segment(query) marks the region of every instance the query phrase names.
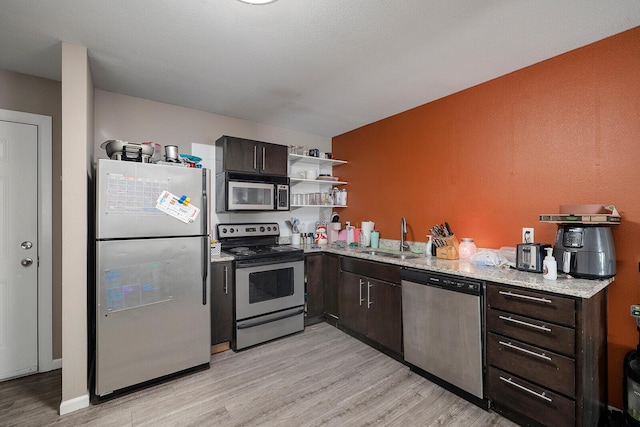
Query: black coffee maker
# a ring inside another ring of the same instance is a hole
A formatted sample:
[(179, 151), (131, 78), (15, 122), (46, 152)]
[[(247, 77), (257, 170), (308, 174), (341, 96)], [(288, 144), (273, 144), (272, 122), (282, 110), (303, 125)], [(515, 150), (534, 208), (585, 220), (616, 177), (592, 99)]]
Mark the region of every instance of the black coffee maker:
[(628, 426), (633, 426), (640, 427), (640, 305), (631, 305), (631, 316), (636, 318), (637, 327), (639, 334), (639, 343), (636, 350), (629, 351), (624, 358), (624, 380), (623, 378), (624, 411), (625, 419)]

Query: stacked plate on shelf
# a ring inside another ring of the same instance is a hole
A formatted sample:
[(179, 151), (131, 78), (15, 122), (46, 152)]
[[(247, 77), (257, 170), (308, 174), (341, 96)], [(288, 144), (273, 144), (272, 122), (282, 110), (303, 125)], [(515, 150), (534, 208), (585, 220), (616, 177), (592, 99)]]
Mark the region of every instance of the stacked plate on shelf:
[(321, 174), (316, 178), (317, 180), (328, 181), (338, 181), (338, 177), (327, 175)]

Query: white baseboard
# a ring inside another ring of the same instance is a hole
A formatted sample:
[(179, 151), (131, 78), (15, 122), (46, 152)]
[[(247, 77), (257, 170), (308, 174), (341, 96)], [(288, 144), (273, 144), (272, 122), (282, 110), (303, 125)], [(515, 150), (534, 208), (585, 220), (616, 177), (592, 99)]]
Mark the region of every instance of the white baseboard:
[(52, 362), (52, 369), (54, 370), (63, 368), (62, 367), (62, 359), (60, 358), (58, 359), (54, 359)]
[(89, 399), (89, 394), (87, 394), (71, 399), (61, 402), (59, 410), (59, 414), (62, 416), (81, 409), (88, 407), (90, 402)]

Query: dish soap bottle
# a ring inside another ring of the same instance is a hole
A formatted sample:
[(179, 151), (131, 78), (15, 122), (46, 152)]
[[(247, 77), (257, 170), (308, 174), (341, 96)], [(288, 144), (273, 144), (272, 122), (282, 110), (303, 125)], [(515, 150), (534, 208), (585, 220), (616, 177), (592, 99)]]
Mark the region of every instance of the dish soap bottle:
[(427, 235), (428, 239), (425, 250), (426, 254), (427, 257), (432, 255), (432, 247), (433, 243), (432, 239), (432, 235)]
[(547, 251), (547, 255), (543, 261), (543, 278), (550, 280), (557, 280), (557, 263), (555, 259), (552, 254), (553, 249), (549, 247), (544, 249)]

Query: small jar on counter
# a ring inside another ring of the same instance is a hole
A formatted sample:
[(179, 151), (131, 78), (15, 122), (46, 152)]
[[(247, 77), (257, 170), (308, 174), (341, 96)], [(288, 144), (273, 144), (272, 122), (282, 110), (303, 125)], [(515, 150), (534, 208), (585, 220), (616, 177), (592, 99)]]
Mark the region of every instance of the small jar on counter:
[(459, 245), (459, 259), (464, 261), (468, 261), (472, 255), (476, 253), (477, 249), (475, 244), (473, 238), (462, 238), (462, 242)]

